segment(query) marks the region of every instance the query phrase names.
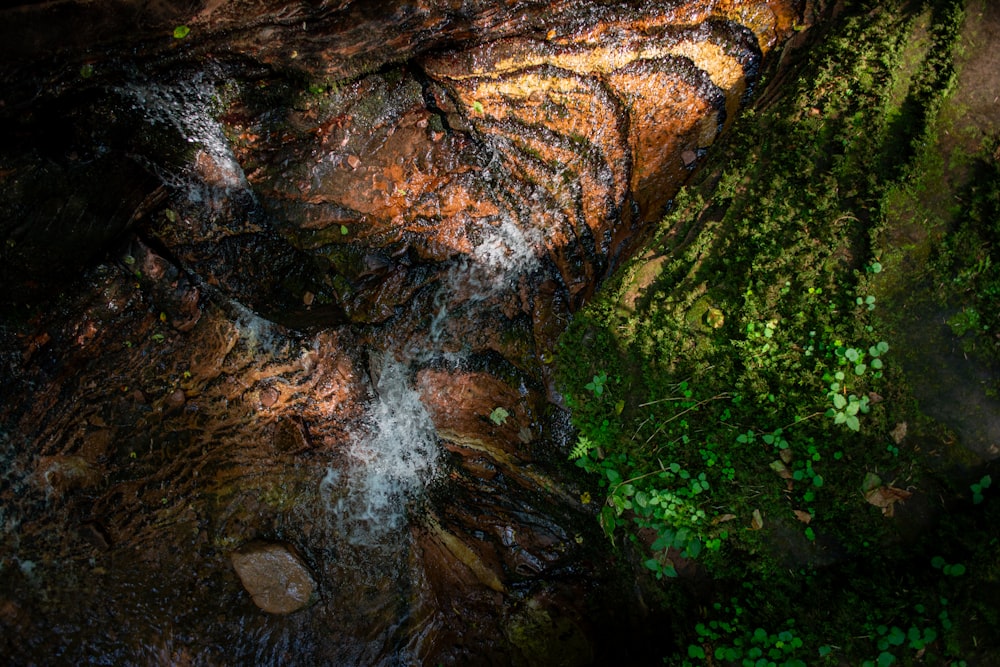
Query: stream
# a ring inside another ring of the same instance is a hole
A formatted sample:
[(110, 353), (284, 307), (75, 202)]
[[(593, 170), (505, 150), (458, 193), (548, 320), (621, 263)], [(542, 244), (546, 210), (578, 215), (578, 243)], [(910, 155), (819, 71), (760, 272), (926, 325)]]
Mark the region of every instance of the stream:
[[(789, 36), (802, 8), (792, 0), (520, 4), (459, 16), (440, 3), (379, 4), (370, 16), (345, 3), (307, 16), (299, 5), (237, 25), (224, 7), (192, 18), (193, 36), (136, 47), (148, 68), (116, 56), (79, 69), (39, 98), (6, 109), (32, 109), (0, 151), (0, 204), (13, 213), (3, 225), (6, 295), (0, 332), (0, 651), (14, 664), (646, 665), (662, 658), (645, 651), (670, 628), (644, 601), (629, 567), (607, 541), (566, 457), (574, 433), (551, 371), (558, 335), (610, 271), (623, 262), (752, 92), (764, 59)], [(378, 20), (385, 24), (384, 40), (370, 40)]]

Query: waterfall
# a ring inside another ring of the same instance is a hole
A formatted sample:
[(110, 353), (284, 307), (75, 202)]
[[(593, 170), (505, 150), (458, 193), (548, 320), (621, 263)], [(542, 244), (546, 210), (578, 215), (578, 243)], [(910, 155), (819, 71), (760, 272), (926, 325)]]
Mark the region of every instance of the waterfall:
[(231, 144), (213, 110), (218, 104), (218, 87), (211, 82), (210, 74), (202, 72), (170, 84), (134, 83), (118, 91), (132, 106), (133, 111), (141, 114), (144, 121), (155, 128), (165, 130), (166, 136), (160, 139), (173, 139), (179, 143), (172, 149), (185, 154), (190, 147), (195, 149), (193, 159), (195, 171), (210, 172), (192, 176), (191, 159), (183, 159), (180, 164), (167, 164), (152, 161), (142, 155), (135, 156), (159, 176), (166, 185), (186, 191), (192, 203), (216, 201), (237, 191), (244, 193), (252, 192), (245, 175), (233, 152)]
[(343, 489), (337, 489), (343, 474), (330, 467), (319, 486), (328, 510), (335, 518), (338, 530), (351, 544), (369, 546), (380, 544), (404, 525), (406, 504), (433, 476), (438, 455), (434, 425), (416, 390), (410, 386), (408, 365), (389, 357), (383, 364), (377, 385), (377, 396), (369, 407), (365, 432), (355, 435), (348, 449), (348, 478)]

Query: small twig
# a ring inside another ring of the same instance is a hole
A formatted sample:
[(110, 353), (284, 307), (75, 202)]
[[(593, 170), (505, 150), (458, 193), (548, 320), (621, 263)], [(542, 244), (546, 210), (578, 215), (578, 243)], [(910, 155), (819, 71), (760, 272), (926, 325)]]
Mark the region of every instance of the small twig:
[(780, 427), (783, 432), (786, 429), (796, 425), (804, 422), (815, 417), (824, 415), (825, 411), (820, 412), (815, 412), (809, 415), (791, 423), (785, 426)]
[(708, 399), (703, 400), (664, 421), (647, 440), (645, 444), (647, 444), (662, 430), (664, 426), (707, 403), (729, 397), (731, 395), (727, 392), (725, 392)]

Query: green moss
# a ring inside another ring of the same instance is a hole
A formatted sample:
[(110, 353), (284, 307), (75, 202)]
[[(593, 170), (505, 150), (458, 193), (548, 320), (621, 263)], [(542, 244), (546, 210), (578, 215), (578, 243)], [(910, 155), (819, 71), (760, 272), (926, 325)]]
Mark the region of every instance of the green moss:
[[(963, 18), (962, 2), (944, 0), (924, 3), (852, 4), (812, 51), (796, 82), (767, 107), (744, 115), (656, 229), (644, 250), (610, 279), (593, 303), (579, 313), (561, 341), (556, 370), (579, 433), (573, 457), (605, 498), (600, 520), (611, 538), (658, 579), (673, 577), (687, 559), (697, 559), (713, 578), (713, 595), (680, 603), (696, 605), (709, 632), (694, 631), (663, 651), (679, 664), (705, 653), (719, 660), (765, 657), (816, 664), (874, 664), (891, 649), (897, 662), (914, 660), (917, 651), (936, 661), (958, 657), (969, 638), (942, 622), (941, 589), (956, 585), (927, 568), (932, 548), (948, 550), (957, 563), (977, 537), (942, 544), (943, 534), (905, 537), (893, 515), (909, 489), (938, 483), (924, 448), (935, 449), (936, 430), (917, 410), (899, 361), (908, 345), (895, 334), (896, 295), (913, 292), (914, 275), (956, 275), (966, 282), (967, 301), (955, 302), (965, 336), (980, 336), (994, 288), (997, 207), (995, 161), (977, 163), (982, 175), (963, 188), (969, 204), (955, 209), (953, 166), (927, 149), (938, 135), (941, 110), (956, 86), (954, 59)], [(734, 607), (752, 608), (759, 629), (734, 620)], [(916, 434), (901, 443), (898, 433), (906, 421)], [(880, 482), (862, 489), (871, 472)]]

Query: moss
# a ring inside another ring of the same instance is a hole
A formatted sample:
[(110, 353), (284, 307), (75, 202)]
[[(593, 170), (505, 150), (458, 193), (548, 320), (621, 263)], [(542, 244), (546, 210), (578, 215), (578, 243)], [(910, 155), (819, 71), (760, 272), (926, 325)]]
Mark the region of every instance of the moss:
[[(938, 453), (947, 446), (938, 424), (920, 412), (902, 362), (915, 346), (899, 333), (902, 298), (923, 282), (939, 285), (941, 276), (963, 276), (964, 290), (944, 289), (964, 335), (978, 337), (994, 287), (997, 205), (996, 159), (959, 167), (931, 151), (956, 83), (955, 57), (964, 14), (961, 2), (944, 0), (924, 3), (851, 3), (802, 65), (798, 80), (758, 110), (743, 115), (638, 252), (575, 319), (561, 341), (556, 371), (578, 428), (577, 464), (594, 474), (593, 493), (607, 496), (600, 520), (611, 536), (656, 576), (668, 578), (694, 557), (713, 580), (708, 592), (690, 601), (703, 625), (663, 651), (677, 664), (702, 652), (739, 660), (755, 645), (784, 659), (861, 664), (893, 646), (898, 660), (958, 658), (972, 639), (943, 621), (942, 591), (953, 584), (928, 565), (935, 549), (966, 560), (983, 533), (954, 537), (942, 516), (962, 487), (908, 501), (915, 509), (903, 510), (906, 494), (945, 485)], [(882, 506), (861, 491), (868, 472), (901, 501)], [(771, 640), (785, 633), (798, 638), (801, 652), (785, 652)], [(763, 634), (735, 618), (734, 607), (751, 608)], [(893, 627), (908, 634), (912, 626), (921, 638), (897, 649)], [(967, 204), (954, 208), (957, 182)], [(593, 378), (603, 373), (609, 378), (598, 393)], [(968, 604), (983, 597), (970, 586)], [(926, 520), (924, 533), (908, 526)]]

